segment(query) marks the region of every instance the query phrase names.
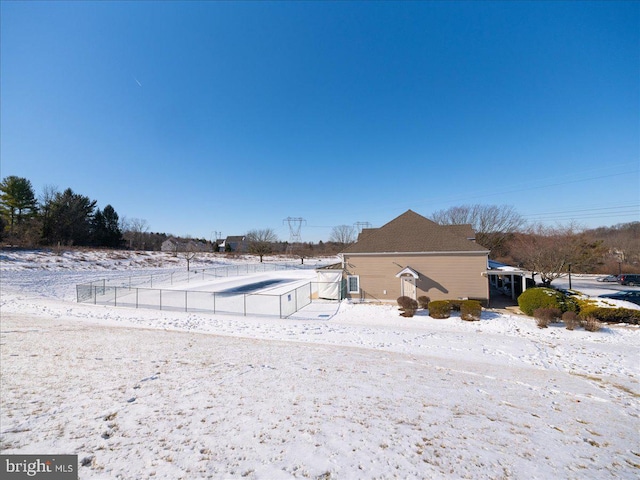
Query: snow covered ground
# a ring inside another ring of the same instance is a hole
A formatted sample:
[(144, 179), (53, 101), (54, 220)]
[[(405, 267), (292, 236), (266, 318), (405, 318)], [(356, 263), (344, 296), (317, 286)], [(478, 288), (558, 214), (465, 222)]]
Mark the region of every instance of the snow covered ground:
[[(310, 478), (314, 479), (459, 478), (485, 479), (520, 478), (638, 478), (640, 471), (640, 328), (632, 326), (609, 326), (597, 333), (565, 329), (560, 325), (538, 330), (532, 318), (485, 310), (481, 322), (463, 322), (457, 317), (439, 321), (422, 314), (406, 320), (391, 305), (313, 304), (308, 309), (333, 308), (331, 319), (310, 319), (313, 315), (284, 319), (126, 309), (75, 303), (75, 283), (134, 272), (160, 272), (182, 267), (180, 259), (161, 254), (78, 252), (57, 256), (48, 252), (0, 252), (1, 293), (0, 308), (0, 443), (3, 454), (78, 454), (80, 479)], [(212, 256), (200, 258), (198, 269), (254, 260)]]

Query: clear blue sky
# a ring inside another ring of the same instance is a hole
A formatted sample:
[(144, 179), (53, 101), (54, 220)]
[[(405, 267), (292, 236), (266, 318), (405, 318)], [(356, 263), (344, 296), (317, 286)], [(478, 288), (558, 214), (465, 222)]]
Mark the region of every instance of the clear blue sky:
[(284, 241), (290, 237), (285, 217), (305, 218), (301, 234), (304, 241), (327, 240), (332, 226), (366, 221), (378, 227), (410, 208), (423, 215), (452, 206), (473, 203), (511, 205), (528, 220), (565, 224), (572, 220), (589, 227), (640, 220), (640, 2), (541, 2), (25, 2), (1, 2), (1, 177), (12, 175), (28, 178), (39, 195), (45, 186), (68, 187), (97, 201), (100, 209), (110, 203), (121, 216), (146, 219), (152, 231), (211, 238), (213, 232), (236, 236), (252, 229), (273, 228)]

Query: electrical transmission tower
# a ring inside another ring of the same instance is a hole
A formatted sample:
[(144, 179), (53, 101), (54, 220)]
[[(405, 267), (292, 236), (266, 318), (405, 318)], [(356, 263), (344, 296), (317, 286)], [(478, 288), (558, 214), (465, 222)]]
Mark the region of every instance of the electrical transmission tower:
[(361, 233), (363, 228), (371, 228), (372, 226), (373, 225), (369, 222), (361, 222), (359, 221), (354, 224), (354, 225), (358, 231), (358, 235), (359, 234)]
[(300, 217), (288, 217), (282, 221), (288, 224), (290, 232), (289, 244), (287, 248), (287, 253), (293, 255), (294, 245), (302, 243), (301, 236), (301, 227), (304, 222), (306, 225), (306, 220)]

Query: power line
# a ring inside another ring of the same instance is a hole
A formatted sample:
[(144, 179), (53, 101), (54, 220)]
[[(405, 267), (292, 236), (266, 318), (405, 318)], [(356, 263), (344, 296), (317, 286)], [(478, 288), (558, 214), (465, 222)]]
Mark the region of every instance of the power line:
[(369, 222), (368, 221), (364, 222), (359, 221), (354, 223), (355, 228), (358, 230), (358, 233), (361, 233), (364, 228), (371, 228), (372, 226), (373, 225)]
[(527, 214), (521, 215), (525, 218), (535, 219), (539, 218), (547, 220), (549, 217), (560, 218), (590, 218), (634, 215), (640, 218), (640, 205), (634, 204), (628, 205), (619, 205), (604, 207), (593, 207), (551, 211)]
[(294, 244), (298, 244), (302, 242), (301, 235), (301, 229), (303, 222), (306, 224), (306, 220), (301, 217), (288, 217), (282, 221), (288, 224), (290, 232), (289, 244), (287, 248), (287, 253), (292, 254), (293, 252)]
[(522, 215), (524, 217), (542, 217), (550, 215), (571, 215), (576, 214), (575, 216), (594, 216), (610, 215), (627, 214), (640, 213), (640, 205), (631, 204), (633, 205), (623, 205), (607, 207), (598, 207), (582, 209), (566, 210), (553, 211), (549, 212), (534, 213)]
[[(491, 188), (469, 193), (461, 196), (445, 198), (441, 196), (434, 197), (417, 202), (411, 202), (412, 206), (419, 206), (428, 204), (432, 205), (445, 204), (455, 202), (468, 202), (472, 200), (505, 195), (540, 189), (570, 185), (589, 181), (622, 176), (628, 176), (632, 174), (636, 174), (640, 171), (637, 167), (637, 163), (627, 163), (616, 165), (610, 165), (605, 168), (596, 168), (582, 171), (582, 173), (605, 171), (609, 172), (613, 169), (619, 169), (617, 173), (611, 173), (603, 175), (576, 178), (573, 173), (558, 177), (555, 180), (567, 178), (567, 181), (557, 181), (550, 183), (544, 183), (546, 179), (540, 179), (533, 181), (529, 180), (525, 182), (515, 183), (507, 183), (504, 188)], [(400, 204), (385, 204), (386, 208), (406, 207), (407, 203)], [(371, 214), (371, 211), (360, 211), (358, 212), (351, 212), (352, 215)], [(636, 167), (631, 168), (626, 171), (619, 170), (630, 166)], [(537, 182), (544, 182), (537, 185), (533, 185)]]

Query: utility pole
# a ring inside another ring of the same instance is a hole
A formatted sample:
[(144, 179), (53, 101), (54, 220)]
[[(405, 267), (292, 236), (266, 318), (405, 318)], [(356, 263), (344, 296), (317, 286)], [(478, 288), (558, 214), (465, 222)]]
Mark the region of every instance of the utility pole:
[(373, 225), (369, 222), (363, 222), (359, 221), (354, 224), (354, 225), (358, 231), (358, 235), (359, 234), (361, 233), (363, 228), (371, 228), (372, 226)]
[(217, 251), (217, 240), (221, 238), (222, 236), (222, 232), (216, 231), (212, 231), (211, 234), (212, 239), (211, 237), (210, 243), (213, 245), (214, 252)]
[(284, 225), (285, 221), (289, 226), (290, 232), (289, 244), (287, 248), (287, 254), (293, 254), (294, 244), (298, 244), (302, 242), (301, 237), (301, 228), (303, 223), (307, 224), (306, 223), (306, 219), (299, 217), (288, 217), (282, 221)]

